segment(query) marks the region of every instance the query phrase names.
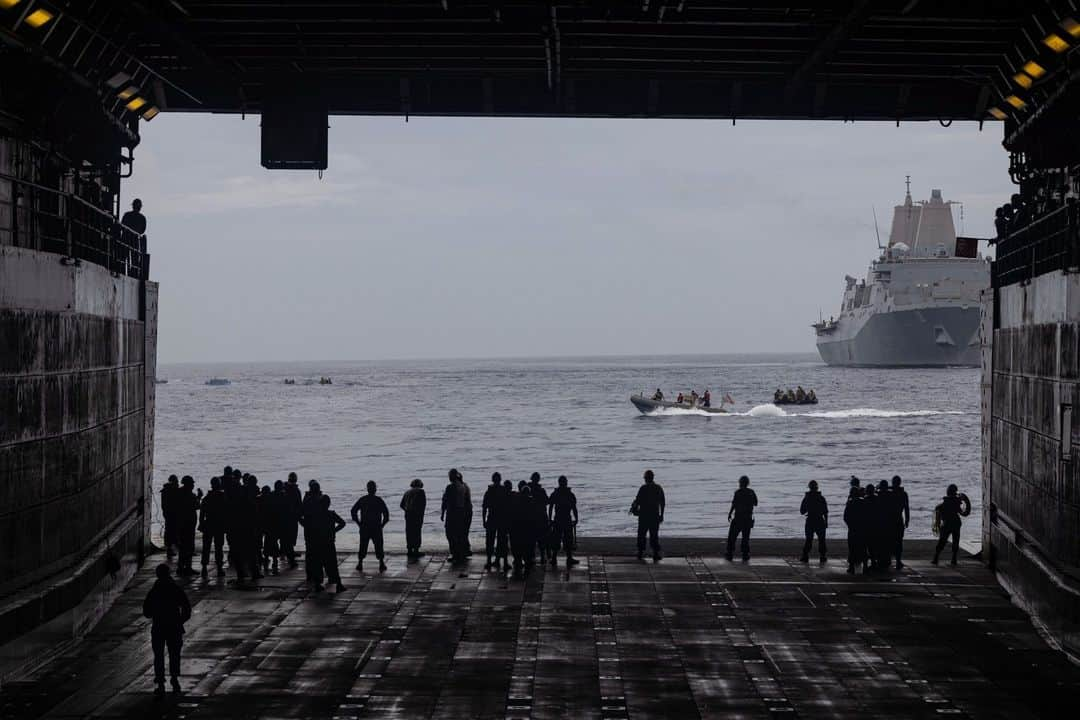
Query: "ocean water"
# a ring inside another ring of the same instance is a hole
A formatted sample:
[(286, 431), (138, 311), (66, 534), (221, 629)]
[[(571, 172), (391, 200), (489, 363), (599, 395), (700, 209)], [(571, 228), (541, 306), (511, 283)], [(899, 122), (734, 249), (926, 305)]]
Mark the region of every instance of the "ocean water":
[[(459, 468), (472, 489), (476, 511), (493, 470), (516, 483), (539, 471), (550, 490), (559, 474), (567, 475), (580, 503), (582, 535), (631, 534), (637, 523), (627, 512), (646, 468), (652, 468), (667, 497), (666, 534), (725, 535), (727, 510), (739, 475), (748, 474), (760, 500), (754, 533), (761, 536), (786, 537), (801, 535), (800, 501), (810, 479), (818, 481), (835, 515), (833, 532), (842, 533), (841, 513), (851, 474), (872, 482), (900, 474), (911, 498), (911, 537), (930, 537), (931, 512), (949, 483), (956, 483), (974, 502), (973, 524), (980, 513), (978, 369), (863, 369), (826, 367), (815, 355), (728, 355), (596, 358), (160, 365), (157, 390), (155, 488), (171, 473), (192, 475), (201, 488), (227, 464), (255, 473), (264, 485), (297, 471), (302, 483), (316, 477), (343, 516), (369, 480), (376, 480), (394, 515), (387, 531), (404, 532), (397, 502), (413, 477), (422, 478), (429, 496), (429, 536), (437, 530), (439, 503), (449, 467)], [(715, 399), (729, 392), (737, 401), (729, 417), (684, 410), (644, 416), (627, 399), (634, 392), (652, 393), (659, 385), (670, 398), (682, 390), (710, 388)], [(770, 404), (774, 388), (799, 385), (817, 390), (818, 406), (778, 408)], [(229, 378), (228, 386), (206, 386), (210, 377)], [(333, 385), (304, 384), (331, 376)]]

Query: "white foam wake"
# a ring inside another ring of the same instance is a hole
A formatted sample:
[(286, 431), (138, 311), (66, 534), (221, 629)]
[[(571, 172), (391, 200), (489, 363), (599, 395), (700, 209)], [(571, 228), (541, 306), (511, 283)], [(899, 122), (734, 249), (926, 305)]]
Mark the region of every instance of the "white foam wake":
[(811, 417), (840, 419), (849, 418), (860, 418), (864, 417), (873, 418), (918, 417), (945, 415), (963, 415), (967, 413), (960, 411), (916, 410), (909, 411), (891, 410), (882, 410), (870, 408), (854, 408), (856, 409), (829, 411), (813, 411), (801, 414)]

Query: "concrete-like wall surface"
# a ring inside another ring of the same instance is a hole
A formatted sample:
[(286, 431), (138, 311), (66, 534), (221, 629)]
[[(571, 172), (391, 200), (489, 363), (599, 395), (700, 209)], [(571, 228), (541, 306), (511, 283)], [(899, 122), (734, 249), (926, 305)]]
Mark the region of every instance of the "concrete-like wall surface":
[(1080, 275), (1054, 272), (1035, 278), (1030, 282), (998, 288), (998, 323), (993, 335), (992, 374), (989, 423), (984, 406), (983, 443), (989, 442), (989, 458), (984, 464), (984, 539), (989, 542), (991, 559), (1004, 585), (1034, 614), (1066, 649), (1080, 656)]
[(33, 628), (46, 628), (59, 639), (76, 636), (102, 609), (109, 592), (132, 571), (148, 537), (148, 460), (147, 395), (152, 383), (156, 330), (147, 338), (147, 304), (156, 313), (156, 285), (114, 274), (92, 263), (74, 264), (57, 254), (0, 245), (0, 549), (0, 680), (25, 666), (54, 643), (43, 637), (26, 638)]

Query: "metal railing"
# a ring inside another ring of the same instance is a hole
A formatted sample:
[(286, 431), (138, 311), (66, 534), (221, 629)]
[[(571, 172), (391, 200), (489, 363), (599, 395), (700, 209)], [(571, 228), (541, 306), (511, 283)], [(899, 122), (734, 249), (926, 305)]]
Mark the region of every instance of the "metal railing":
[(146, 237), (121, 224), (112, 213), (102, 209), (78, 195), (6, 174), (0, 173), (0, 182), (11, 182), (11, 200), (0, 199), (0, 203), (9, 206), (10, 227), (2, 229), (10, 236), (8, 242), (0, 239), (0, 243), (50, 252), (105, 267), (115, 274), (146, 280), (149, 272), (149, 256), (146, 251)]
[(1028, 281), (1035, 277), (1057, 270), (1077, 270), (1080, 265), (1080, 203), (1070, 202), (1063, 206), (1010, 233), (997, 243), (997, 255), (993, 265), (992, 286), (997, 288)]

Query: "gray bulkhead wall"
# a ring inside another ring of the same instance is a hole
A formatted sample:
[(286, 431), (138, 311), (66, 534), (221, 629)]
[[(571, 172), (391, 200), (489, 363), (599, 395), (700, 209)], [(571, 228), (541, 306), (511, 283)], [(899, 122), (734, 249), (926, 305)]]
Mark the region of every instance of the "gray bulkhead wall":
[(984, 349), (984, 374), (989, 368), (989, 399), (986, 395), (987, 381), (983, 380), (983, 425), (984, 551), (1005, 588), (1034, 616), (1066, 651), (1080, 657), (1080, 417), (1068, 413), (1080, 411), (1080, 275), (1055, 271), (1020, 283), (999, 288), (991, 358)]

